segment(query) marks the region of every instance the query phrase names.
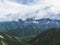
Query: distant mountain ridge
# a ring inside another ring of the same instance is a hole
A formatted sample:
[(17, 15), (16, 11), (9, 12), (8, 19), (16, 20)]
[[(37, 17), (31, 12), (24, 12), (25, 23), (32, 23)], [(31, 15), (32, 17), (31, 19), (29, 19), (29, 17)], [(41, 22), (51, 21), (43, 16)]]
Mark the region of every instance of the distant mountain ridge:
[(28, 18), (28, 19), (24, 21), (20, 19), (19, 20), (18, 22), (14, 21), (9, 21), (11, 22), (7, 21), (9, 22), (0, 22), (0, 32), (9, 33), (7, 34), (13, 35), (17, 35), (15, 36), (21, 35), (19, 36), (26, 35), (34, 35), (38, 34), (47, 29), (52, 28), (60, 28), (60, 20), (56, 20), (50, 19), (49, 18), (43, 19), (35, 20), (31, 18)]

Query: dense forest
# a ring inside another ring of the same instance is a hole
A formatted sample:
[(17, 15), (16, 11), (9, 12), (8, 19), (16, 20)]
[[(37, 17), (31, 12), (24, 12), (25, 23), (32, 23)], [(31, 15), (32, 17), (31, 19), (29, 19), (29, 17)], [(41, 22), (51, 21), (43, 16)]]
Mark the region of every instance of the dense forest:
[(28, 42), (32, 45), (60, 45), (60, 28), (51, 28), (53, 29), (49, 29), (41, 33), (37, 36)]
[(42, 32), (36, 36), (31, 38), (32, 37), (23, 37), (25, 38), (21, 37), (17, 38), (11, 35), (6, 34), (2, 33), (0, 33), (0, 45), (60, 45), (60, 28), (51, 28), (53, 29), (49, 29)]

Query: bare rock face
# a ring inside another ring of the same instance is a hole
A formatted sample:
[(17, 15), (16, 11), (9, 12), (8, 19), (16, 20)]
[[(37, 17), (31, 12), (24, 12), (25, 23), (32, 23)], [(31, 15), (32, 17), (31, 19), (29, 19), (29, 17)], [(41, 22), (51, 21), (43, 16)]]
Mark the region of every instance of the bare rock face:
[(58, 28), (51, 28), (53, 29), (49, 29), (41, 33), (36, 37), (29, 41), (30, 44), (33, 45), (60, 45), (60, 29)]

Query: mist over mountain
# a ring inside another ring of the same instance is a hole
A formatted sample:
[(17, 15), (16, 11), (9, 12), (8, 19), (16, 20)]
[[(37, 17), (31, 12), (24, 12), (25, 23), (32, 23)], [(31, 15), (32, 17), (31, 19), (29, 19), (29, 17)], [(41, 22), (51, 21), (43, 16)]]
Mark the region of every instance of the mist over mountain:
[(59, 16), (60, 18), (60, 8), (59, 3), (60, 5), (60, 0), (48, 0), (50, 1), (46, 0), (0, 0), (0, 21), (14, 21), (12, 20), (17, 21), (19, 20), (17, 19), (21, 19), (26, 20), (28, 18), (33, 18), (38, 19), (47, 18), (47, 17), (51, 19), (56, 19), (60, 20)]
[[(29, 45), (31, 44), (32, 45), (54, 45), (60, 43), (58, 36), (59, 38), (60, 36), (59, 37), (60, 32), (59, 34), (60, 30), (59, 32), (60, 28), (60, 0), (0, 0), (0, 45)], [(27, 41), (30, 41), (30, 43), (28, 44), (27, 43)], [(57, 42), (56, 43), (54, 42), (56, 39)], [(55, 30), (59, 29), (58, 30), (58, 31)], [(36, 37), (37, 36), (37, 38), (33, 38)], [(49, 44), (47, 44), (48, 41)], [(48, 29), (48, 33), (47, 31)], [(52, 36), (52, 40), (51, 38)], [(53, 37), (54, 36), (56, 37)]]

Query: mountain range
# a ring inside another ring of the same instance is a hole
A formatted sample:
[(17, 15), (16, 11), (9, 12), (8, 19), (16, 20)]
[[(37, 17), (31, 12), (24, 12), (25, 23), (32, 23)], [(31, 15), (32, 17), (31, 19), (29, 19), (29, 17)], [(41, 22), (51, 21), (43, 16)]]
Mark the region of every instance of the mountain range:
[(47, 18), (43, 19), (39, 19), (37, 20), (30, 18), (29, 18), (24, 21), (20, 19), (17, 21), (12, 21), (0, 22), (0, 32), (2, 32), (10, 35), (19, 36), (23, 36), (26, 35), (24, 36), (29, 35), (36, 35), (41, 33), (41, 32), (51, 28), (60, 28), (60, 20), (55, 20)]

